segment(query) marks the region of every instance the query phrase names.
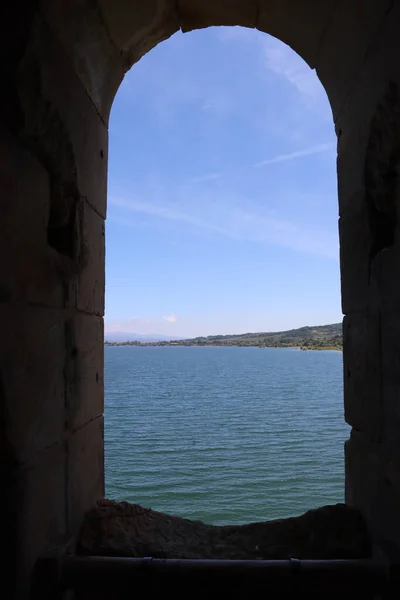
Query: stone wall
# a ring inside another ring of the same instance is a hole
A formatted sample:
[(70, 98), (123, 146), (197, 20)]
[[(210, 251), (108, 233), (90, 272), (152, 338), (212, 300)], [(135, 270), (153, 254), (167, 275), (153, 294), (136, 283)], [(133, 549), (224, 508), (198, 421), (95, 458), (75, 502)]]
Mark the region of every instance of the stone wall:
[(344, 365), (345, 417), (353, 429), (346, 447), (346, 501), (360, 507), (366, 516), (379, 550), (396, 557), (400, 543), (400, 514), (397, 507), (400, 503), (400, 379), (398, 337), (400, 318), (399, 306), (400, 292), (399, 282), (400, 262), (399, 228), (397, 216), (400, 197), (399, 175), (400, 143), (400, 71), (396, 57), (400, 51), (399, 39), (396, 33), (400, 24), (400, 4), (392, 3), (385, 12), (385, 17), (365, 51), (362, 64), (336, 119), (338, 138), (338, 176), (340, 219), (342, 298), (344, 317)]
[(317, 72), (329, 96), (338, 137), (338, 178), (344, 335), (345, 416), (353, 430), (346, 448), (346, 499), (362, 510), (380, 547), (392, 555), (399, 544), (400, 458), (399, 280), (400, 254), (397, 215), (399, 196), (399, 49), (400, 2), (390, 0), (138, 0), (25, 0), (0, 8), (2, 83), (0, 129), (1, 248), (0, 307), (3, 329), (0, 370), (0, 419), (1, 467), (5, 505), (5, 547), (10, 549), (8, 576), (19, 583), (19, 597), (26, 595), (31, 569), (36, 557), (60, 536), (69, 536), (76, 532), (84, 513), (104, 492), (103, 429), (104, 219), (106, 215), (107, 129), (110, 106), (125, 72), (146, 52), (180, 28), (184, 31), (211, 25), (243, 25), (271, 33), (293, 47)]
[(32, 566), (38, 555), (59, 538), (74, 534), (85, 510), (104, 494), (103, 437), (103, 326), (104, 300), (104, 227), (107, 168), (107, 126), (85, 90), (57, 36), (38, 11), (32, 18), (18, 65), (2, 102), (13, 109), (14, 121), (3, 111), (0, 135), (0, 178), (1, 200), (0, 235), (2, 266), (0, 274), (0, 308), (3, 342), (0, 349), (1, 431), (1, 469), (5, 492), (3, 518), (6, 529), (5, 540), (10, 564), (6, 572), (20, 597), (26, 597)]

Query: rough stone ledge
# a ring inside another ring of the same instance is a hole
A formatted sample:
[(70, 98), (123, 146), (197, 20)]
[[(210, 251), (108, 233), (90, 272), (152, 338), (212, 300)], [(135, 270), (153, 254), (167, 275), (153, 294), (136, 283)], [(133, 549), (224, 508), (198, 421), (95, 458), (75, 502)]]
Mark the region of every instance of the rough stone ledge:
[(366, 525), (360, 513), (354, 508), (342, 504), (330, 505), (308, 511), (301, 516), (237, 526), (215, 526), (147, 509), (139, 505), (102, 499), (97, 505), (87, 512), (78, 543), (78, 554), (85, 555), (164, 558), (203, 559), (259, 560), (296, 558), (301, 559), (336, 559), (367, 558), (371, 556), (371, 547)]

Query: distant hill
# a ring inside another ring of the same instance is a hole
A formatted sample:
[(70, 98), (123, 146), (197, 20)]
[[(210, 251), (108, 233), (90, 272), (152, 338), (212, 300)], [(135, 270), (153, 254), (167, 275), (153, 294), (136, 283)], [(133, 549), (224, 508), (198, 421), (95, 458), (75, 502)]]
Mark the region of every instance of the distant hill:
[(115, 342), (133, 341), (154, 342), (163, 341), (167, 341), (175, 339), (181, 339), (176, 337), (172, 338), (169, 336), (158, 334), (142, 334), (123, 332), (105, 332), (104, 337), (106, 341)]
[(218, 335), (177, 340), (137, 340), (109, 343), (107, 345), (164, 346), (235, 346), (244, 347), (248, 346), (259, 347), (299, 347), (304, 350), (311, 349), (331, 349), (342, 350), (342, 323), (326, 325), (318, 326), (305, 326), (297, 329), (275, 332), (266, 332), (248, 333), (228, 335)]

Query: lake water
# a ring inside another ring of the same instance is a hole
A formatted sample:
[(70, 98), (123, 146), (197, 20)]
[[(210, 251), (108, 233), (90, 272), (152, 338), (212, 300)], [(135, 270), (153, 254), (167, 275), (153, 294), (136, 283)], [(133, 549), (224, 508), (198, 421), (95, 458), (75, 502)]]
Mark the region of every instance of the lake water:
[(297, 515), (311, 507), (344, 501), (344, 442), (350, 431), (343, 418), (342, 353), (332, 351), (301, 351), (294, 349), (227, 348), (214, 347), (105, 347), (106, 404), (105, 409), (106, 480), (106, 497), (142, 504), (147, 507), (215, 524), (235, 524)]

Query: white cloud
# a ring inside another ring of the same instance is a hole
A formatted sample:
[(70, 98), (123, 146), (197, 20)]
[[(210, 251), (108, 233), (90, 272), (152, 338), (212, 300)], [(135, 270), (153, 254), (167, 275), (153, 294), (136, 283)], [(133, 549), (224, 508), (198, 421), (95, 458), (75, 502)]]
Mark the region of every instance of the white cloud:
[(332, 143), (325, 143), (305, 148), (300, 150), (285, 154), (278, 155), (274, 157), (255, 163), (252, 167), (257, 167), (266, 166), (282, 162), (290, 161), (295, 159), (320, 153), (325, 152), (329, 150), (333, 150), (336, 146)]
[(210, 173), (190, 179), (190, 183), (201, 183), (214, 180), (231, 175), (245, 172), (252, 168), (257, 168), (289, 161), (308, 156), (323, 153), (329, 151), (335, 151), (336, 145), (332, 142), (327, 143), (322, 143), (284, 154), (280, 154), (264, 160), (259, 161), (251, 165), (247, 165), (239, 169), (235, 169), (234, 171), (223, 171)]
[(261, 40), (267, 68), (278, 75), (285, 77), (291, 84), (297, 88), (300, 93), (310, 96), (320, 95), (321, 91), (323, 92), (323, 88), (316, 75), (314, 70), (309, 67), (305, 61), (288, 46), (282, 42), (270, 36), (266, 36)]
[(112, 198), (110, 203), (117, 205), (130, 211), (147, 214), (148, 215), (173, 221), (180, 221), (195, 226), (212, 230), (225, 235), (229, 235), (229, 231), (210, 222), (203, 218), (199, 217), (192, 213), (183, 212), (175, 207), (167, 204), (163, 206), (149, 202), (144, 202), (133, 200), (128, 201), (120, 198)]
[(266, 35), (258, 39), (265, 59), (265, 66), (271, 72), (283, 78), (295, 88), (304, 104), (313, 111), (324, 117), (331, 114), (329, 102), (324, 88), (317, 76), (315, 70), (311, 69), (307, 63), (295, 52), (290, 47), (279, 40), (271, 36)]
[(221, 41), (250, 44), (257, 46), (261, 51), (265, 61), (266, 68), (271, 72), (283, 78), (295, 88), (300, 95), (304, 103), (310, 108), (315, 109), (319, 109), (319, 105), (323, 105), (323, 112), (326, 112), (329, 103), (324, 89), (314, 70), (289, 46), (280, 40), (270, 35), (251, 29), (237, 27), (233, 28), (221, 28), (218, 37)]
[(174, 315), (170, 315), (168, 316), (164, 316), (163, 319), (168, 322), (171, 323), (176, 323), (178, 321), (178, 317), (177, 317)]
[[(266, 126), (268, 135), (276, 125), (275, 137), (261, 134), (258, 149), (260, 160), (236, 169), (229, 169), (229, 160), (223, 156), (220, 164), (213, 163), (210, 172), (195, 177), (189, 172), (185, 181), (162, 184), (156, 187), (145, 182), (137, 190), (122, 193), (119, 197), (110, 198), (110, 202), (120, 209), (114, 218), (125, 219), (127, 226), (134, 222), (127, 212), (135, 213), (136, 223), (151, 228), (156, 219), (183, 224), (181, 230), (191, 227), (237, 240), (284, 247), (337, 260), (338, 236), (314, 227), (312, 220), (299, 222), (294, 215), (275, 218), (267, 206), (278, 206), (280, 198), (271, 198), (272, 202), (259, 202), (235, 191), (228, 177), (251, 173), (254, 177), (254, 170), (335, 150), (335, 142), (320, 141), (329, 139), (327, 130), (314, 125), (319, 122), (319, 110), (326, 116), (327, 99), (324, 90), (315, 73), (293, 50), (275, 38), (255, 31), (241, 28), (219, 29), (218, 39), (248, 44), (249, 49), (249, 69), (253, 63), (257, 65), (257, 80), (262, 82), (261, 89), (266, 95), (272, 93), (275, 87), (288, 96), (289, 116), (287, 124), (281, 125), (275, 115), (280, 114), (280, 102), (268, 116)], [(236, 96), (224, 88), (218, 80), (216, 85), (210, 85), (208, 79), (200, 80), (169, 68), (162, 63), (157, 69), (139, 71), (142, 77), (151, 81), (139, 81), (135, 88), (138, 94), (143, 93), (150, 102), (160, 102), (162, 110), (171, 110), (179, 116), (182, 104), (193, 104), (199, 110), (225, 113), (231, 111), (236, 103), (246, 111), (246, 118), (254, 120), (259, 109), (264, 117), (264, 103), (257, 104), (255, 112), (249, 111), (249, 98)], [(290, 137), (294, 130), (308, 133), (308, 124), (311, 119), (313, 136), (300, 135), (294, 144)], [(234, 194), (223, 190), (219, 180), (224, 177)], [(300, 202), (298, 193), (284, 204), (296, 206)], [(276, 77), (282, 77), (291, 87), (279, 85)], [(304, 109), (304, 103), (313, 110), (313, 115)], [(192, 170), (196, 162), (192, 161), (188, 170)], [(266, 176), (274, 176), (272, 168)], [(259, 171), (258, 178), (264, 177), (264, 173)], [(251, 162), (257, 156), (252, 151)], [(269, 150), (276, 154), (268, 157)], [(151, 218), (139, 218), (141, 214)], [(253, 151), (257, 148), (255, 138)]]
[[(157, 203), (132, 200), (111, 199), (112, 203), (132, 212), (145, 214), (158, 218), (188, 224), (233, 239), (289, 248), (302, 252), (314, 254), (331, 259), (337, 259), (338, 249), (338, 237), (323, 230), (310, 229), (305, 225), (274, 217), (266, 211), (254, 212), (248, 209), (249, 199), (242, 199), (238, 198), (207, 195), (203, 196), (196, 195), (194, 190), (188, 192), (185, 196), (173, 203), (163, 198)], [(159, 203), (165, 201), (164, 207)]]
[[(201, 69), (188, 71), (182, 68), (182, 61), (177, 60), (173, 54), (167, 54), (163, 57), (160, 56), (158, 63), (152, 61), (148, 64), (149, 57), (145, 55), (138, 64), (134, 66), (134, 70), (126, 76), (124, 85), (119, 89), (126, 97), (140, 105), (144, 103), (152, 109), (161, 126), (172, 125), (181, 120), (182, 107), (189, 107), (194, 111), (203, 111), (209, 115), (218, 118), (226, 118), (240, 109), (236, 99), (228, 89), (217, 79), (210, 83), (209, 74), (205, 76)], [(177, 45), (181, 53), (187, 53), (190, 49), (185, 44), (188, 36), (180, 37), (175, 36), (168, 41), (168, 45)], [(161, 50), (156, 48), (156, 52)]]

